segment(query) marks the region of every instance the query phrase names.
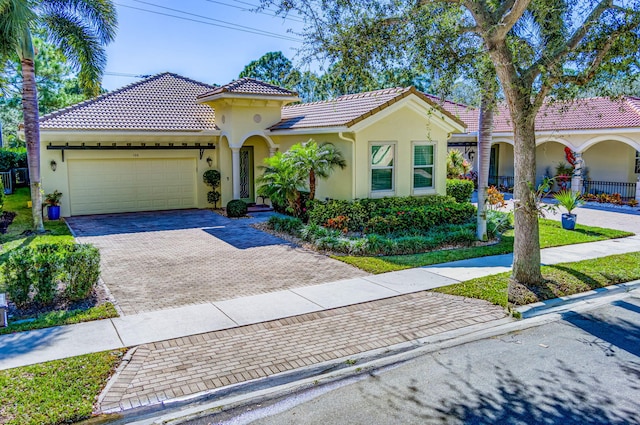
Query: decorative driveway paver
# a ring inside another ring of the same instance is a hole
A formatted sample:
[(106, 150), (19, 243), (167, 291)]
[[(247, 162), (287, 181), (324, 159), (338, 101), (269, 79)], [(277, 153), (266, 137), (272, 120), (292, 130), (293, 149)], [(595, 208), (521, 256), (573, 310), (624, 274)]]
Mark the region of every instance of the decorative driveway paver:
[(72, 217), (67, 220), (80, 242), (93, 244), (99, 248), (102, 256), (102, 278), (125, 315), (253, 295), (367, 275), (364, 271), (322, 255), (294, 246), (283, 240), (251, 227), (250, 223), (267, 218), (268, 214), (255, 214), (257, 218), (232, 220), (207, 210), (179, 210), (156, 212)]
[(115, 376), (102, 396), (99, 408), (103, 412), (111, 412), (160, 403), (165, 400), (192, 395), (237, 383), (273, 375), (279, 373), (413, 340), (444, 332), (506, 318), (504, 309), (484, 301), (430, 292), (421, 292), (401, 296), (230, 329), (148, 344), (139, 346), (119, 374)]

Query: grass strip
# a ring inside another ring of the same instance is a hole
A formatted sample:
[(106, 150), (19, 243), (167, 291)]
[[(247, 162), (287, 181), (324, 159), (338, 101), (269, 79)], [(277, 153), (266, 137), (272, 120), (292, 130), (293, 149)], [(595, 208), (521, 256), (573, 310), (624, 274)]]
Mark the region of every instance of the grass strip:
[[(512, 303), (516, 305), (523, 305), (588, 291), (599, 288), (640, 279), (640, 252), (621, 254), (569, 263), (563, 263), (542, 267), (542, 274), (546, 281), (537, 287), (527, 288), (517, 284), (512, 290)], [(506, 272), (498, 274), (470, 280), (456, 284), (435, 289), (436, 292), (473, 298), (483, 299), (499, 306), (508, 307), (508, 288), (511, 272)]]
[(46, 328), (55, 326), (68, 325), (78, 323), (111, 318), (119, 316), (115, 308), (112, 303), (106, 303), (84, 310), (54, 311), (41, 314), (31, 320), (26, 321), (16, 320), (22, 323), (9, 322), (9, 326), (0, 329), (0, 335), (24, 331)]
[(90, 417), (97, 397), (120, 360), (125, 351), (124, 349), (85, 355), (34, 365), (0, 371), (0, 423), (10, 425), (49, 425), (75, 422)]
[[(508, 230), (497, 244), (484, 246), (434, 251), (416, 254), (393, 256), (332, 256), (332, 258), (345, 262), (368, 272), (376, 274), (455, 261), (494, 255), (507, 254), (513, 252), (513, 230)], [(576, 229), (572, 231), (562, 229), (560, 222), (547, 219), (539, 219), (541, 248), (545, 248), (598, 241), (631, 236), (633, 233), (618, 230), (580, 225), (576, 225)]]

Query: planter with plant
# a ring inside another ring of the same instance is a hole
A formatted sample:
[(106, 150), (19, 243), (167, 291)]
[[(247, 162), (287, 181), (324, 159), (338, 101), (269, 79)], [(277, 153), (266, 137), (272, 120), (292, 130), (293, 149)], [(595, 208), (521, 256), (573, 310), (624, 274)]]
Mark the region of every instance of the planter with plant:
[(57, 190), (53, 192), (45, 195), (45, 203), (47, 206), (47, 215), (49, 220), (58, 220), (60, 217), (60, 200), (63, 194)]
[(566, 163), (560, 162), (556, 167), (556, 175), (554, 179), (558, 185), (561, 191), (569, 189), (569, 184), (574, 170), (572, 165)]
[(584, 202), (579, 192), (573, 192), (569, 190), (562, 190), (554, 195), (554, 198), (559, 202), (557, 203), (568, 211), (562, 214), (562, 228), (568, 230), (573, 230), (575, 227), (577, 215), (572, 214), (572, 210), (584, 204)]

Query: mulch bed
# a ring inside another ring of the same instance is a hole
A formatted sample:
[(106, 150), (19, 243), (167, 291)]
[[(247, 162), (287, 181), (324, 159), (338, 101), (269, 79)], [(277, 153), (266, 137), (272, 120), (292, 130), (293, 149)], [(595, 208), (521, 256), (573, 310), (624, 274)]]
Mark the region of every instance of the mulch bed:
[(113, 302), (104, 285), (100, 282), (94, 289), (92, 293), (87, 299), (75, 302), (71, 302), (63, 297), (59, 297), (55, 299), (53, 304), (47, 306), (32, 304), (27, 307), (19, 308), (9, 300), (8, 305), (8, 314), (10, 318), (18, 319), (30, 317), (35, 317), (41, 314), (56, 311), (85, 310), (103, 304), (108, 301)]
[(5, 234), (7, 231), (8, 226), (12, 223), (16, 215), (16, 213), (15, 212), (5, 211), (0, 216), (0, 234)]

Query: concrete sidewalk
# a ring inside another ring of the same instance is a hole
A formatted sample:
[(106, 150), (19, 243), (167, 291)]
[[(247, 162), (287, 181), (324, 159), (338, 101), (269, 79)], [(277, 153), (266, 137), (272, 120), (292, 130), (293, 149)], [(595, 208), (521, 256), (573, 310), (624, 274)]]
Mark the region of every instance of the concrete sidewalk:
[[(512, 260), (512, 255), (502, 255), (467, 260), (345, 280), (312, 286), (308, 286), (260, 295), (139, 314), (117, 318), (0, 336), (0, 370), (105, 350), (134, 346), (234, 328), (302, 315), (409, 294), (452, 284), (474, 278), (509, 271)], [(542, 264), (554, 264), (600, 257), (609, 255), (640, 251), (640, 234), (627, 238), (588, 243), (542, 250)]]

